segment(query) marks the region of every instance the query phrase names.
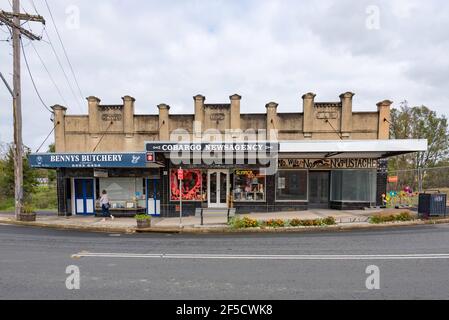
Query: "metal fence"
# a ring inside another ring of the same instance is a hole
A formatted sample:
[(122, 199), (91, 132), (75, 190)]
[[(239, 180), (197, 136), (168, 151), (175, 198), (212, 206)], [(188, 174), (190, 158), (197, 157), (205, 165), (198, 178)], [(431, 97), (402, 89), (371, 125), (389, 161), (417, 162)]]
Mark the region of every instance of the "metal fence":
[(411, 206), (418, 206), (418, 194), (421, 192), (430, 192), (437, 191), (448, 194), (448, 200), (449, 198), (449, 167), (436, 167), (434, 168), (425, 168), (390, 171), (388, 172), (387, 193), (385, 198), (388, 207), (394, 207), (398, 205)]

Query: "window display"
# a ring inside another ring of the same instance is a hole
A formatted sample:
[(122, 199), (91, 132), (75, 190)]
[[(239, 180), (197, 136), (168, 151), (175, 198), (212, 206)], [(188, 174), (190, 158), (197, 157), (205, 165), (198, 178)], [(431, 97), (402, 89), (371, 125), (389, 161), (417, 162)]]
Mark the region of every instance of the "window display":
[(116, 178), (99, 178), (99, 191), (106, 190), (110, 201), (110, 209), (131, 209), (146, 208), (145, 180), (142, 178), (128, 178), (124, 177)]
[(307, 201), (307, 184), (308, 174), (306, 170), (279, 170), (276, 177), (276, 201)]
[(332, 201), (343, 201), (368, 202), (375, 203), (376, 183), (376, 170), (335, 170), (331, 172), (331, 183), (332, 187), (331, 198)]
[(233, 201), (265, 201), (265, 175), (260, 172), (260, 170), (253, 170), (245, 169), (243, 170), (235, 170), (234, 174), (234, 178)]
[(177, 175), (177, 169), (172, 169), (170, 172), (170, 184), (171, 200), (174, 201), (179, 200), (180, 194), (182, 194), (182, 200), (191, 201), (203, 201), (207, 200), (207, 196), (206, 192), (207, 188), (207, 175), (202, 170), (194, 169), (184, 169), (184, 178), (182, 182), (182, 192), (180, 192), (179, 187), (179, 181)]

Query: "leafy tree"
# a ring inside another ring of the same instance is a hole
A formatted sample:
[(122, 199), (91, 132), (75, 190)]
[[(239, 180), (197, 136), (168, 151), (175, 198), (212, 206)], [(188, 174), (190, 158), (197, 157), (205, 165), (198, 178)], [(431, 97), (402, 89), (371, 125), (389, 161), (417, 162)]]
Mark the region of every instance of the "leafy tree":
[(448, 123), (447, 119), (444, 115), (438, 116), (436, 112), (431, 110), (425, 106), (413, 107), (409, 107), (407, 101), (401, 102), (400, 109), (392, 109), (391, 114), (391, 121), (390, 134), (392, 139), (427, 139), (428, 143), (428, 151), (399, 156), (391, 159), (389, 166), (390, 169), (413, 169), (427, 167), (434, 167), (437, 163), (445, 160), (449, 158), (449, 136)]
[(400, 177), (401, 185), (406, 185), (411, 187), (415, 190), (420, 187), (420, 181), (425, 183), (426, 186), (437, 185), (441, 185), (440, 177), (435, 170), (431, 171), (417, 170), (420, 168), (430, 168), (439, 166), (449, 159), (449, 139), (448, 122), (445, 116), (438, 116), (436, 112), (431, 110), (425, 106), (413, 107), (409, 107), (407, 101), (401, 102), (400, 109), (392, 109), (391, 114), (391, 118), (390, 135), (392, 139), (426, 139), (428, 142), (428, 151), (403, 155), (391, 158), (388, 163), (389, 172), (393, 172)]
[[(0, 169), (1, 170), (0, 177), (0, 191), (4, 197), (14, 197), (14, 149), (12, 144), (8, 145), (8, 150), (4, 158), (1, 162)], [(23, 181), (24, 195), (26, 196), (32, 194), (38, 184), (37, 179), (37, 175), (36, 171), (31, 168), (28, 161), (27, 156), (30, 152), (29, 148), (25, 148), (24, 153), (25, 155), (23, 159)]]

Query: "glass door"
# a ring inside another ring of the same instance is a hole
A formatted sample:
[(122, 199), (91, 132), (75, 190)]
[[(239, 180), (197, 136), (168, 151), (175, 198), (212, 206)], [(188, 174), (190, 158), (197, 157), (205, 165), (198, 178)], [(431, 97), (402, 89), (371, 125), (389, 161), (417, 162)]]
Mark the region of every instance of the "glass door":
[(75, 199), (75, 210), (76, 214), (94, 214), (95, 203), (94, 190), (94, 179), (74, 179)]
[(329, 208), (329, 191), (330, 187), (329, 180), (329, 171), (309, 171), (309, 206), (313, 208), (313, 207), (318, 208)]
[(208, 170), (208, 207), (213, 208), (227, 208), (227, 201), (229, 194), (229, 172), (226, 170)]
[(161, 212), (160, 209), (160, 187), (159, 180), (155, 179), (147, 179), (147, 214), (151, 215), (155, 215), (159, 216)]

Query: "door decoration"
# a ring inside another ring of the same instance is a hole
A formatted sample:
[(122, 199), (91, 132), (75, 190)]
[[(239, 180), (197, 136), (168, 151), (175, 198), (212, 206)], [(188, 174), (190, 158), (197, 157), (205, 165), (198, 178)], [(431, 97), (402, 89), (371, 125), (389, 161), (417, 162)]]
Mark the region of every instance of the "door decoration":
[(182, 190), (180, 193), (179, 187), (179, 181), (177, 175), (177, 169), (172, 169), (170, 175), (170, 182), (171, 196), (171, 200), (178, 200), (181, 193), (182, 195), (182, 199), (185, 200), (202, 201), (202, 194), (201, 190), (202, 186), (202, 174), (201, 170), (190, 169), (184, 170), (184, 175), (182, 185)]

